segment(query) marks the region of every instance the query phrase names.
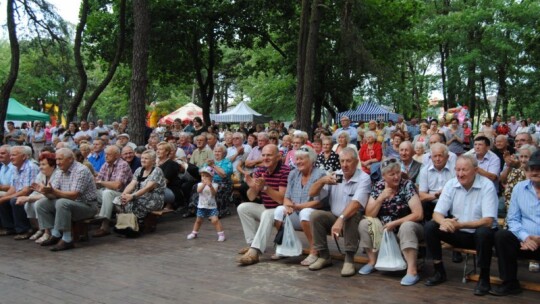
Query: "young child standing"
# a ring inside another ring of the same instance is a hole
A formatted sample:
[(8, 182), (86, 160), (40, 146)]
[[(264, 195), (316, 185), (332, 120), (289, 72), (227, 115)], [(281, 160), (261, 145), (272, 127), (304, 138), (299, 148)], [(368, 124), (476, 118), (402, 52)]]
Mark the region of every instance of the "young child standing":
[(220, 221), (218, 216), (219, 212), (217, 207), (217, 203), (215, 198), (218, 186), (218, 184), (212, 182), (214, 173), (211, 167), (204, 167), (200, 169), (201, 181), (197, 187), (197, 191), (199, 194), (199, 199), (196, 213), (197, 217), (192, 232), (186, 237), (189, 240), (196, 238), (204, 217), (205, 218), (209, 218), (216, 229), (218, 236), (218, 241), (221, 242), (225, 241), (225, 235)]

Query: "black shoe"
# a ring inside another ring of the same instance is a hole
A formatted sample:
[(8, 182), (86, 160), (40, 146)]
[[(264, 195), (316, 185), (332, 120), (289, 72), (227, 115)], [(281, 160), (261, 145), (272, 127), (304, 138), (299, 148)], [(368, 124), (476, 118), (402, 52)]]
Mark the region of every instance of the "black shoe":
[(518, 294), (522, 292), (522, 290), (518, 283), (517, 287), (516, 285), (512, 286), (508, 284), (503, 284), (503, 285), (492, 288), (489, 292), (491, 294), (495, 296), (501, 296), (514, 295)]
[(452, 262), (455, 263), (459, 263), (463, 262), (463, 257), (461, 253), (459, 252), (453, 252), (452, 257)]
[(425, 283), (426, 286), (435, 286), (440, 284), (446, 281), (446, 274), (444, 274), (438, 271), (436, 271), (433, 276), (427, 279)]
[(55, 245), (59, 242), (61, 238), (52, 236), (52, 237), (45, 241), (41, 243), (41, 246), (48, 246)]
[(482, 296), (487, 295), (490, 291), (491, 288), (490, 283), (489, 281), (481, 280), (479, 280), (474, 290), (474, 295), (478, 296)]

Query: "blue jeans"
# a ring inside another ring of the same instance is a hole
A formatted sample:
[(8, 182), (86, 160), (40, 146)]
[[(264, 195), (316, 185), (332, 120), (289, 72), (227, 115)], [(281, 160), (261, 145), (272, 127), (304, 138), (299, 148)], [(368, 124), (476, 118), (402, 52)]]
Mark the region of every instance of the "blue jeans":
[(17, 233), (24, 233), (31, 230), (30, 222), (27, 217), (26, 211), (24, 209), (24, 205), (15, 205), (17, 198), (13, 198), (8, 202), (0, 204), (0, 219), (2, 224), (5, 229), (9, 230), (13, 230)]

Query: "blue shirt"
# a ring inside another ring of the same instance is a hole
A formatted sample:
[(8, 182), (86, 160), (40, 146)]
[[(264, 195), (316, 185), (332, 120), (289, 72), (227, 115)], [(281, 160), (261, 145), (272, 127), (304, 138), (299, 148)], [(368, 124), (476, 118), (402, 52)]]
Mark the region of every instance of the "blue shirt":
[(418, 125), (410, 125), (407, 127), (407, 131), (408, 131), (411, 138), (414, 138), (415, 136), (420, 134), (420, 129)]
[[(441, 214), (446, 217), (450, 213), (461, 223), (475, 221), (484, 218), (492, 218), (492, 229), (498, 226), (497, 218), (498, 212), (498, 197), (493, 182), (486, 177), (476, 174), (473, 184), (469, 190), (465, 189), (456, 178), (450, 179), (446, 184), (437, 203), (434, 211)], [(474, 233), (476, 229), (462, 229), (459, 231)]]
[(98, 173), (105, 162), (105, 153), (103, 149), (99, 154), (92, 153), (89, 157), (88, 155), (88, 160), (92, 165), (95, 171)]
[(15, 191), (18, 192), (22, 190), (26, 187), (30, 187), (31, 184), (35, 181), (38, 174), (39, 170), (38, 166), (30, 160), (26, 160), (22, 165), (20, 169), (14, 167), (13, 171), (12, 169), (13, 175), (11, 186), (14, 187)]
[(530, 180), (526, 180), (520, 182), (514, 186), (512, 193), (510, 204), (507, 217), (508, 230), (512, 232), (520, 241), (524, 241), (528, 236), (540, 236), (540, 201), (537, 196), (535, 189)]
[(0, 185), (6, 185), (4, 186), (11, 185), (13, 177), (14, 167), (10, 162), (8, 165), (3, 164), (1, 168), (0, 169)]
[(337, 142), (337, 138), (342, 131), (344, 131), (348, 133), (350, 137), (350, 139), (349, 143), (356, 145), (358, 140), (356, 139), (358, 138), (357, 129), (351, 126), (350, 126), (346, 128), (340, 128), (336, 130), (332, 137), (333, 138), (333, 142)]

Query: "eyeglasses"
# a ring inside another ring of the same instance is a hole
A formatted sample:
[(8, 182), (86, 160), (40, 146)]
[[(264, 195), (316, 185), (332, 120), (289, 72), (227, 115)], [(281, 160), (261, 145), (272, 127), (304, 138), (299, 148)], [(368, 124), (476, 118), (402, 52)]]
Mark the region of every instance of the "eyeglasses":
[(387, 167), (388, 166), (393, 163), (398, 163), (399, 161), (395, 158), (391, 158), (384, 160), (381, 164), (381, 168)]
[(302, 147), (298, 150), (301, 151), (309, 153), (310, 152), (308, 148), (306, 147)]

